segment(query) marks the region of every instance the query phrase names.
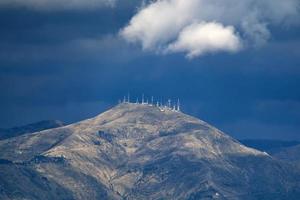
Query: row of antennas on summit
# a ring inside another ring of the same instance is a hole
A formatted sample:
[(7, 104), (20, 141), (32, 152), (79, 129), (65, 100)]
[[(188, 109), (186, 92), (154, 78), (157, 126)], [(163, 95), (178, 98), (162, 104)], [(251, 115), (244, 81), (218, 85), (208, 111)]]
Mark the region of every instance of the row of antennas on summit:
[(141, 101), (140, 103), (139, 98), (137, 98), (135, 102), (131, 102), (130, 100), (130, 96), (128, 93), (127, 97), (125, 96), (124, 95), (123, 101), (119, 100), (119, 103), (131, 103), (145, 105), (154, 106), (158, 107), (161, 111), (164, 111), (166, 109), (171, 110), (176, 112), (180, 112), (180, 102), (178, 98), (176, 103), (172, 103), (172, 100), (170, 99), (169, 98), (166, 104), (164, 104), (162, 100), (160, 101), (156, 101), (156, 103), (154, 103), (154, 99), (153, 95), (151, 98), (151, 102), (148, 101), (148, 98), (145, 99), (144, 95), (143, 93)]

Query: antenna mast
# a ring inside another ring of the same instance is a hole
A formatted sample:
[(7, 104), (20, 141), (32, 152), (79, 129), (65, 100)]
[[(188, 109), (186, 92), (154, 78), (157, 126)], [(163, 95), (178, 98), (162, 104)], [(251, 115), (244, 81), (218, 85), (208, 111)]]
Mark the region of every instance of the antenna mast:
[(180, 102), (178, 97), (177, 106), (177, 111), (180, 111)]

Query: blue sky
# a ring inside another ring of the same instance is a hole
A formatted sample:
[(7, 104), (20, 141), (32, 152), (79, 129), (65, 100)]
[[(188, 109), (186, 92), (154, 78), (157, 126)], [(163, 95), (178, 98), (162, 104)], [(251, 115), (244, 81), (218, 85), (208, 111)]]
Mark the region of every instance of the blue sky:
[[(184, 112), (194, 115), (212, 124), (236, 138), (267, 138), (271, 139), (300, 140), (300, 41), (299, 12), (299, 2), (294, 0), (280, 1), (268, 1), (248, 0), (231, 9), (217, 1), (199, 0), (183, 1), (179, 0), (147, 1), (117, 1), (96, 0), (34, 1), (4, 0), (0, 5), (0, 127), (6, 128), (45, 119), (58, 119), (68, 123), (78, 121), (95, 115), (116, 104), (119, 98), (130, 92), (132, 96), (145, 95), (163, 98), (180, 98)], [(234, 4), (236, 0), (226, 0), (228, 4)]]

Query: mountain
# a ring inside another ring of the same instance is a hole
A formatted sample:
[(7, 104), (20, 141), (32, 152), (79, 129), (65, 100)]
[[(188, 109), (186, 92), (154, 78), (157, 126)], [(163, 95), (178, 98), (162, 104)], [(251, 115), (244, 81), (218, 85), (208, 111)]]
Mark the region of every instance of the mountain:
[(45, 120), (43, 121), (42, 121), (26, 125), (22, 126), (20, 126), (8, 129), (0, 129), (0, 140), (18, 136), (25, 134), (32, 133), (48, 129), (60, 127), (64, 125), (64, 123), (60, 121), (56, 120)]
[(203, 121), (180, 112), (164, 109), (149, 105), (122, 103), (103, 113), (93, 118), (65, 126), (24, 135), (0, 141), (0, 199), (147, 199), (222, 199), (239, 200), (270, 199), (275, 200), (284, 199), (295, 200), (300, 198), (300, 172), (289, 165), (275, 159), (266, 153), (245, 146), (234, 139)]

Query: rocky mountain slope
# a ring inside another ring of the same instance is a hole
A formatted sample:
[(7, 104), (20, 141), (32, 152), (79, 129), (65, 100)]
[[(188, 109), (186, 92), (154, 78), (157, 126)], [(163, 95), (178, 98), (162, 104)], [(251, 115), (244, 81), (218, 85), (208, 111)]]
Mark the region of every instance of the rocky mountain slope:
[(0, 129), (0, 140), (18, 136), (25, 134), (36, 132), (48, 129), (60, 127), (64, 125), (64, 123), (60, 121), (56, 120), (43, 120), (45, 121), (41, 121), (34, 123), (22, 126), (15, 127), (7, 129)]
[(300, 199), (300, 172), (260, 151), (246, 147), (219, 130), (200, 120), (182, 113), (147, 105), (123, 103), (93, 118), (70, 125), (16, 137), (0, 141), (0, 199), (233, 199), (273, 199)]

